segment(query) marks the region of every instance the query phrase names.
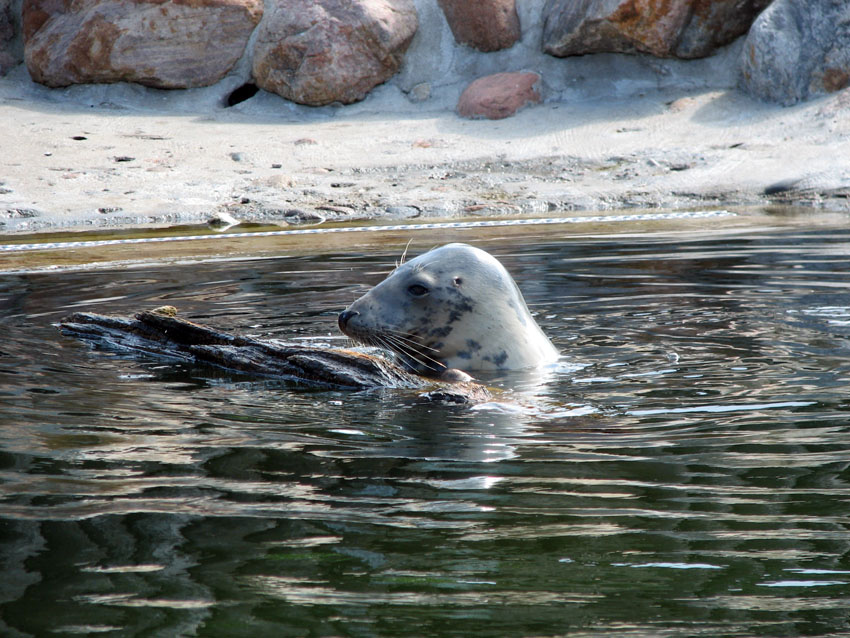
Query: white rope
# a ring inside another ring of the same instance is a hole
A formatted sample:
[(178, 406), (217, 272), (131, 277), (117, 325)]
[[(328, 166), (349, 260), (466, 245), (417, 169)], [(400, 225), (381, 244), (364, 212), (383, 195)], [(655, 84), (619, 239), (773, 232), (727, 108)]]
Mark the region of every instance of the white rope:
[(724, 210), (711, 211), (630, 214), (551, 218), (529, 218), (505, 220), (490, 220), (388, 225), (377, 225), (356, 227), (316, 228), (217, 234), (97, 240), (0, 245), (0, 253), (52, 249), (72, 249), (137, 244), (224, 239), (321, 234), (333, 234), (367, 232), (383, 232), (457, 229), (461, 230), (492, 227), (546, 225), (602, 222), (606, 223), (690, 219), (734, 216), (735, 213)]

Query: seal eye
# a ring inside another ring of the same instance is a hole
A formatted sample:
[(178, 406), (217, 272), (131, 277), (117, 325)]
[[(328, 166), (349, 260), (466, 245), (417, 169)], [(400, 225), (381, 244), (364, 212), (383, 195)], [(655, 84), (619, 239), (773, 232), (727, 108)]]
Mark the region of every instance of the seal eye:
[(415, 297), (421, 297), (427, 295), (429, 291), (426, 287), (419, 284), (414, 284), (408, 287), (408, 293)]
[(460, 286), (463, 282), (462, 278), (458, 276), (456, 277), (454, 277), (453, 282), (455, 286)]

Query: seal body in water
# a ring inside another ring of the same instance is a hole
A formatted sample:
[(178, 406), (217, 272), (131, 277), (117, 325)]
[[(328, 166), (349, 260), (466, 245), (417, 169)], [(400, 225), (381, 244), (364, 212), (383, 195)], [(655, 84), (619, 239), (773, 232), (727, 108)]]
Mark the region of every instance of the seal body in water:
[(382, 282), (356, 301), (339, 315), (338, 324), (343, 333), (357, 341), (386, 348), (394, 352), (405, 365), (419, 374), (451, 377), (456, 371), (511, 370), (542, 366), (554, 362), (560, 355), (532, 317), (514, 280), (500, 262), (486, 251), (464, 244), (452, 243), (432, 250), (399, 266)]

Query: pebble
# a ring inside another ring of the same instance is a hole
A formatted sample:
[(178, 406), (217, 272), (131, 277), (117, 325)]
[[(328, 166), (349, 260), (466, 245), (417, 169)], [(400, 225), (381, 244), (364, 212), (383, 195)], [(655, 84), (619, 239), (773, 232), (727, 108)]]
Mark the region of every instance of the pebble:
[(426, 82), (417, 84), (411, 88), (408, 94), (408, 99), (414, 103), (420, 103), (429, 99), (431, 95), (431, 85)]
[(310, 211), (301, 209), (289, 209), (284, 214), (284, 218), (289, 224), (323, 223), (326, 219), (324, 216), (314, 211)]
[(9, 208), (5, 210), (6, 217), (15, 218), (30, 218), (37, 217), (41, 214), (37, 210), (29, 208)]
[(228, 213), (226, 212), (218, 212), (207, 220), (207, 225), (216, 230), (225, 230), (240, 223), (240, 221)]

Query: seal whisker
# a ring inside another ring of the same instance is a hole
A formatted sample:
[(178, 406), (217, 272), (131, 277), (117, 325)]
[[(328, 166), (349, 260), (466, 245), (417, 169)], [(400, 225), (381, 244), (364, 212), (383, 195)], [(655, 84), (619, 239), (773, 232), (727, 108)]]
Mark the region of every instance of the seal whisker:
[(407, 243), (404, 249), (400, 258), (396, 263), (396, 268), (398, 268), (405, 263), (407, 252), (412, 242), (412, 237)]
[(420, 337), (414, 334), (394, 331), (390, 330), (384, 330), (384, 333), (394, 337), (399, 340), (414, 347), (420, 351), (424, 349), (434, 352), (438, 352), (438, 349), (423, 344)]
[(363, 343), (373, 347), (377, 347), (395, 354), (401, 358), (401, 363), (412, 370), (416, 370), (417, 364), (424, 367), (424, 364), (409, 353), (388, 341), (385, 337), (378, 335), (374, 335), (363, 339)]
[(389, 334), (382, 334), (380, 337), (387, 348), (400, 355), (408, 358), (425, 368), (434, 371), (440, 371), (446, 368), (445, 364), (435, 359), (420, 351), (416, 348), (416, 344), (411, 344), (400, 341), (394, 336)]
[(393, 351), (407, 357), (425, 368), (432, 370), (436, 370), (446, 368), (442, 363), (417, 350), (413, 346), (398, 341), (389, 334), (384, 337), (385, 344)]
[(403, 364), (409, 368), (415, 370), (419, 365), (427, 369), (431, 368), (418, 359), (412, 354), (397, 344), (392, 343), (389, 336), (377, 336), (371, 337), (371, 342), (379, 347), (386, 349), (400, 357)]

